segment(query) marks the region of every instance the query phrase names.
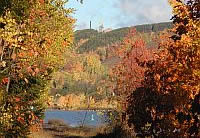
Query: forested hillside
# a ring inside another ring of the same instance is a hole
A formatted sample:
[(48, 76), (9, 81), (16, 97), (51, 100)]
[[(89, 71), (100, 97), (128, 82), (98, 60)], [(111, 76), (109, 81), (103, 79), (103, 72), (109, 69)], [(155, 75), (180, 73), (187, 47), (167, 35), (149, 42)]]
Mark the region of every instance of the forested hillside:
[[(109, 77), (109, 73), (112, 67), (116, 64), (120, 62), (119, 52), (124, 49), (120, 46), (123, 41), (128, 35), (133, 28), (137, 29), (136, 30), (136, 35), (134, 39), (141, 38), (147, 43), (147, 48), (151, 49), (156, 47), (156, 43), (153, 39), (158, 36), (159, 32), (172, 27), (172, 24), (169, 22), (167, 23), (150, 24), (144, 25), (140, 25), (133, 27), (129, 27), (121, 28), (107, 32), (98, 32), (97, 30), (91, 29), (79, 30), (75, 32), (75, 43), (70, 56), (66, 53), (66, 60), (62, 70), (56, 73), (55, 73), (51, 88), (50, 94), (52, 97), (51, 102), (56, 103), (60, 106), (70, 108), (86, 108), (89, 97), (90, 101), (90, 106), (94, 106), (99, 108), (98, 102), (102, 103), (103, 100), (106, 106), (111, 102), (107, 99), (113, 99), (113, 91), (111, 87), (111, 81)], [(96, 105), (92, 105), (91, 101), (95, 101)], [(69, 99), (73, 96), (73, 102)], [(72, 105), (69, 103), (76, 103), (76, 105)], [(128, 46), (126, 50), (129, 50)]]
[[(121, 28), (113, 30), (109, 32), (98, 32), (97, 30), (91, 29), (79, 30), (75, 32), (75, 42), (77, 45), (79, 41), (80, 43), (80, 40), (87, 40), (82, 43), (78, 44), (79, 48), (77, 49), (79, 53), (89, 52), (90, 51), (94, 51), (99, 47), (104, 47), (110, 45), (114, 43), (119, 42), (128, 34), (130, 28), (133, 28), (131, 27), (124, 27), (126, 28)], [(144, 40), (147, 42), (149, 42), (149, 37), (153, 36), (150, 34), (155, 33), (165, 30), (163, 29), (167, 29), (172, 28), (172, 23), (170, 22), (163, 22), (165, 23), (149, 24), (144, 25), (132, 26), (137, 29), (136, 30), (144, 35)]]

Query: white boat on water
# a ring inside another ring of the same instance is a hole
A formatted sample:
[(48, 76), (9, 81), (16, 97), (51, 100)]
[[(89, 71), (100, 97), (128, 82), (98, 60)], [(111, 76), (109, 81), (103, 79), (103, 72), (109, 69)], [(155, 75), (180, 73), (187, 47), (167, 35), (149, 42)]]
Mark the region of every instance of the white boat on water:
[(92, 121), (94, 121), (94, 115), (92, 113), (91, 120)]

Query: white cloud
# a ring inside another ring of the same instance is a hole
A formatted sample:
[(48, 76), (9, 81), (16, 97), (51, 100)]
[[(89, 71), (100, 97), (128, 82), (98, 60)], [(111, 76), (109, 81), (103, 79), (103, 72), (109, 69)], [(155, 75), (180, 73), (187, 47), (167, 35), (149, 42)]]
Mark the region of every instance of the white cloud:
[(171, 9), (169, 5), (167, 0), (118, 0), (113, 6), (119, 10), (120, 10), (120, 14), (118, 18), (122, 19), (126, 19), (127, 20), (122, 20), (118, 25), (122, 24), (125, 25), (132, 25), (148, 23), (152, 23), (169, 21), (171, 17)]

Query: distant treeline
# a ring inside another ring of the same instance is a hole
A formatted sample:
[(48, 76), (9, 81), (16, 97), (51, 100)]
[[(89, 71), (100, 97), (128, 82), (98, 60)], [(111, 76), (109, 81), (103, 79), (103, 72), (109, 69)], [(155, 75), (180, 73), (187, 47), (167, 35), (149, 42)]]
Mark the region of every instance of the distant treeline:
[[(79, 30), (75, 32), (75, 43), (77, 43), (82, 39), (89, 39), (84, 43), (78, 48), (78, 52), (81, 53), (92, 51), (96, 50), (98, 47), (102, 47), (107, 46), (114, 43), (119, 42), (127, 35), (129, 30), (132, 27), (124, 27), (126, 28), (121, 28), (113, 30), (109, 32), (98, 32), (97, 30), (91, 29)], [(153, 32), (159, 32), (165, 30), (163, 29), (167, 29), (172, 28), (172, 23), (170, 22), (166, 22), (164, 23), (150, 24), (134, 26), (138, 32), (145, 33), (145, 34)]]
[(136, 30), (139, 32), (147, 32), (145, 33), (152, 32), (159, 32), (165, 30), (163, 29), (168, 29), (172, 28), (172, 24), (173, 26), (172, 22), (162, 22), (164, 23), (149, 24), (135, 26)]

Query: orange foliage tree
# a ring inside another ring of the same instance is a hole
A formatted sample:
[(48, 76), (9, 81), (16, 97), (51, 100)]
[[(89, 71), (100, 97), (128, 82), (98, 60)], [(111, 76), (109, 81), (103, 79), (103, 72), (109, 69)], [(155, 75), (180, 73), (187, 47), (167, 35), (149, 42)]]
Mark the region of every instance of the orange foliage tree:
[(72, 38), (74, 20), (67, 16), (72, 12), (72, 10), (63, 8), (64, 4), (64, 1), (57, 0), (49, 1), (32, 1), (26, 0), (26, 4), (32, 5), (25, 7), (20, 4), (17, 11), (23, 11), (23, 8), (29, 8), (25, 18), (17, 18), (22, 14), (14, 14), (11, 7), (18, 5), (17, 1), (10, 1), (11, 8), (5, 9), (5, 12), (0, 17), (0, 69), (0, 136), (11, 137), (26, 137), (29, 133), (32, 126), (41, 122), (44, 116), (44, 112), (45, 106), (44, 102), (48, 88), (47, 86), (51, 77), (52, 72), (59, 69), (63, 61), (63, 55), (69, 48), (72, 43), (73, 37)]
[(129, 32), (128, 34), (118, 47), (116, 45), (115, 48), (115, 52), (119, 57), (119, 62), (112, 70), (110, 75), (111, 75), (112, 80), (114, 83), (114, 91), (120, 99), (119, 101), (121, 101), (124, 107), (125, 103), (126, 105), (126, 99), (128, 95), (129, 97), (130, 92), (141, 86), (144, 79), (144, 74), (146, 70), (146, 69), (143, 64), (139, 64), (139, 60), (141, 63), (147, 61), (152, 58), (153, 58), (153, 50), (148, 49), (140, 34), (136, 32), (136, 29), (132, 28)]
[(165, 137), (199, 137), (200, 118), (200, 46), (200, 15), (200, 4), (199, 0), (189, 0), (185, 2), (178, 0), (170, 0), (174, 15), (173, 18), (174, 28), (170, 31), (172, 31), (171, 35), (163, 35), (160, 44), (159, 52), (155, 55), (155, 59), (145, 63), (147, 67), (145, 74), (145, 79), (142, 87), (138, 87), (135, 91), (132, 91), (128, 99), (128, 106), (125, 111), (127, 115), (125, 119), (132, 133), (134, 132), (139, 136), (144, 137), (144, 136)]

